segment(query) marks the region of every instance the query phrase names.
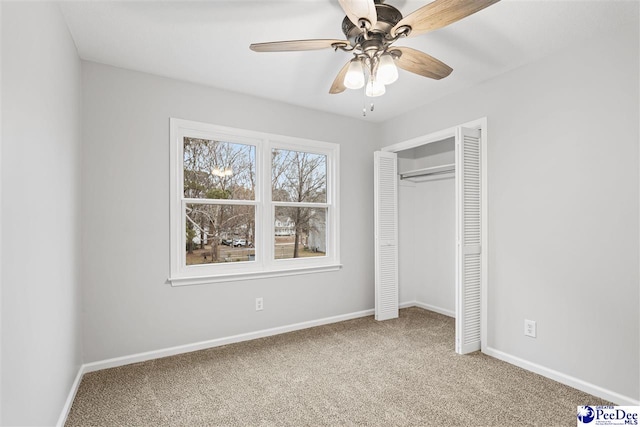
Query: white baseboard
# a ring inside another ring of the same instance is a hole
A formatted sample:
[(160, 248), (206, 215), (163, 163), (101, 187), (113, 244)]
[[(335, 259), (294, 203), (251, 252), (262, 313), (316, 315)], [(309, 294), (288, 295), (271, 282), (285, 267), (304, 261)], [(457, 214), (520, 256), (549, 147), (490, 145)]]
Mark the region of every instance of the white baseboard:
[(90, 372), (135, 363), (211, 348), (229, 344), (261, 338), (328, 324), (340, 322), (357, 318), (369, 316), (374, 314), (374, 310), (371, 309), (362, 311), (299, 323), (231, 336), (157, 350), (88, 363), (84, 365), (84, 372)]
[(417, 301), (416, 300), (415, 305), (415, 306), (444, 315), (450, 317), (455, 318), (455, 312), (450, 310), (427, 304)]
[(56, 424), (56, 427), (64, 427), (72, 405), (79, 387), (82, 377), (84, 373), (84, 365), (81, 365), (79, 368), (67, 398), (63, 407), (63, 409)]
[(211, 348), (229, 344), (261, 338), (309, 328), (374, 315), (374, 309), (361, 311), (309, 321), (237, 335), (194, 343), (125, 356), (83, 364), (79, 369), (56, 426), (63, 427), (67, 419), (83, 375), (86, 373), (150, 360)]
[(404, 302), (399, 304), (399, 308), (417, 307), (422, 308), (426, 310), (432, 311), (446, 316), (455, 318), (455, 312), (453, 311), (442, 308), (428, 304), (417, 301), (410, 301)]
[[(609, 401), (622, 406), (640, 406), (640, 401), (632, 398), (601, 387), (571, 376), (503, 352), (487, 346), (481, 351), (488, 355), (535, 373), (582, 391)], [(408, 301), (400, 304), (400, 308), (406, 308), (415, 306), (451, 317), (455, 317), (455, 312), (437, 307), (417, 301)]]
[[(571, 376), (503, 352), (490, 347), (484, 347), (483, 352), (488, 355), (535, 373), (582, 391), (609, 401), (622, 406), (640, 406), (640, 401), (620, 394)], [(589, 402), (584, 402), (584, 404), (589, 404)]]
[[(82, 378), (85, 373), (186, 353), (259, 338), (266, 337), (308, 328), (374, 315), (374, 310), (370, 309), (357, 312), (304, 322), (237, 335), (146, 352), (83, 364), (79, 369), (57, 423), (56, 427), (63, 427), (67, 418)], [(634, 406), (640, 406), (640, 401), (631, 398), (559, 372), (508, 354), (486, 346), (483, 352), (488, 355), (562, 383), (577, 389), (613, 402), (619, 405)], [(451, 317), (456, 317), (453, 312), (416, 301), (399, 303), (400, 309), (415, 306)]]

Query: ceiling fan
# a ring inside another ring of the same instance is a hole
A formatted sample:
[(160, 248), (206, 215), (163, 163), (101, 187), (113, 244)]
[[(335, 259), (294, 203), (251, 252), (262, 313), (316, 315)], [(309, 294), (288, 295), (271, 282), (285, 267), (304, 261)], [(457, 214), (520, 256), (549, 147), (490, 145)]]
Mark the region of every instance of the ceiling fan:
[(452, 68), (426, 53), (407, 47), (391, 46), (400, 38), (420, 35), (446, 26), (475, 13), (499, 1), (500, 0), (435, 0), (404, 17), (399, 10), (381, 0), (338, 0), (346, 15), (342, 23), (342, 30), (347, 40), (333, 39), (320, 39), (281, 41), (251, 44), (249, 49), (258, 52), (304, 51), (331, 48), (352, 53), (355, 57), (342, 67), (329, 90), (330, 94), (338, 94), (347, 89), (361, 89), (364, 85), (368, 74), (365, 93), (369, 98), (385, 94), (385, 86), (397, 80), (398, 76), (397, 67), (422, 76), (438, 80), (448, 76), (452, 72)]

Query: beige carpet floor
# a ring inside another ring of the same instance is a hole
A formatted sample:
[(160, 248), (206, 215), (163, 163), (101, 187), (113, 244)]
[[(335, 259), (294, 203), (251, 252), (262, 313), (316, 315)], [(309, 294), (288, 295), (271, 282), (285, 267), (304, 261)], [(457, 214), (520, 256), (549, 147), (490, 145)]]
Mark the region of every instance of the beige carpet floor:
[(327, 426), (473, 426), (576, 425), (576, 406), (585, 404), (602, 405), (608, 402), (479, 353), (461, 356), (454, 353), (454, 319), (417, 308), (402, 309), (399, 319), (376, 323), (372, 316), (261, 339), (85, 374), (65, 425), (70, 426)]

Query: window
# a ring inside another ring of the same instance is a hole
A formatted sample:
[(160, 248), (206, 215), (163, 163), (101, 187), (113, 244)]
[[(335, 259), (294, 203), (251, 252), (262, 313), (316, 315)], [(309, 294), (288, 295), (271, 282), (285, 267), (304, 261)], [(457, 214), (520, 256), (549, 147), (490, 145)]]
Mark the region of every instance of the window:
[[(274, 208), (274, 227), (275, 235), (274, 258), (281, 259), (318, 256), (326, 255), (326, 241), (327, 177), (327, 155), (288, 150), (280, 148), (272, 148), (271, 174), (272, 173), (271, 195)], [(286, 232), (282, 233), (284, 223)]]
[[(255, 260), (255, 249), (251, 249), (255, 236), (255, 185), (256, 177), (255, 146), (202, 138), (183, 137), (182, 142), (183, 197), (185, 222), (185, 264), (190, 265), (226, 262), (251, 261)], [(242, 246), (245, 250), (235, 250)]]
[(205, 283), (333, 270), (339, 268), (339, 217), (337, 188), (339, 152), (337, 144), (265, 134), (176, 119), (171, 119), (171, 212), (171, 284), (178, 285)]

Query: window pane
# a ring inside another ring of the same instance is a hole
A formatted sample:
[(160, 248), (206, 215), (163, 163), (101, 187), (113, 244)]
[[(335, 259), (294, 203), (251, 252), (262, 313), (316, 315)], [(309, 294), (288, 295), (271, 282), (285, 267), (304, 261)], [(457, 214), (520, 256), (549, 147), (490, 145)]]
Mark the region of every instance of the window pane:
[(276, 259), (281, 259), (322, 256), (326, 255), (326, 226), (327, 208), (322, 208), (275, 207), (275, 221), (274, 225), (275, 235), (275, 246), (274, 255)]
[(246, 261), (255, 261), (254, 241), (255, 243), (255, 207), (251, 205), (221, 205), (187, 204), (185, 229), (186, 241), (186, 265)]
[(327, 172), (325, 155), (294, 151), (275, 149), (272, 152), (272, 200), (277, 201), (326, 203), (327, 197), (326, 176)]
[(183, 149), (184, 193), (185, 198), (253, 200), (255, 196), (256, 171), (255, 146), (211, 140), (186, 137), (184, 140)]

